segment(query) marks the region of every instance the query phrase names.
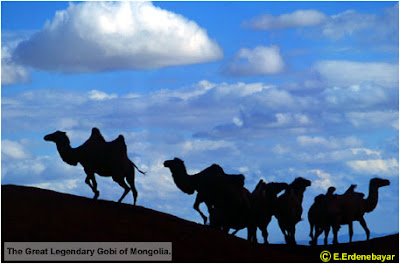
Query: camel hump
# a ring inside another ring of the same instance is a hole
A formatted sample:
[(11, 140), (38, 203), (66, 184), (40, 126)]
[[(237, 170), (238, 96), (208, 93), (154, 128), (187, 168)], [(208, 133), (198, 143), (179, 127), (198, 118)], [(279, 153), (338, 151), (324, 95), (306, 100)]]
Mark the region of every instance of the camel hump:
[(252, 193), (255, 194), (257, 194), (261, 192), (263, 187), (265, 183), (263, 179), (261, 179), (256, 186)]
[(95, 127), (93, 128), (92, 129), (91, 135), (89, 139), (89, 140), (93, 140), (101, 142), (106, 142), (99, 129)]
[(127, 147), (123, 135), (119, 135), (116, 139), (108, 143), (116, 152), (126, 153), (127, 151)]
[(209, 168), (218, 173), (223, 173), (223, 174), (225, 173), (221, 166), (220, 166), (217, 164), (212, 164)]

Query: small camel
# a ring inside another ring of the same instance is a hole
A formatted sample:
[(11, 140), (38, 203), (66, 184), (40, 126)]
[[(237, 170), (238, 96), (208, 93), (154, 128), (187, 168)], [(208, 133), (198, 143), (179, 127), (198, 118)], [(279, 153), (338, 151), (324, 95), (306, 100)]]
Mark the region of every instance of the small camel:
[[(253, 207), (254, 214), (256, 226), (261, 230), (265, 245), (268, 244), (268, 233), (267, 228), (271, 220), (273, 215), (276, 208), (277, 195), (288, 187), (288, 183), (276, 183), (274, 182), (266, 183), (261, 179), (255, 188), (252, 193)], [(257, 242), (256, 232), (254, 235), (253, 233), (254, 241)]]
[[(336, 188), (332, 186), (328, 188), (326, 195), (320, 194), (314, 198), (314, 202), (311, 206), (308, 212), (308, 218), (310, 226), (310, 232), (309, 236), (311, 237), (310, 245), (317, 245), (318, 236), (324, 231), (325, 235), (324, 244), (327, 245), (327, 239), (329, 234), (330, 228), (327, 217), (326, 210), (326, 206), (330, 199), (335, 199), (337, 195), (334, 195)], [(314, 231), (314, 226), (315, 228), (315, 234)]]
[[(231, 197), (227, 197), (223, 203), (218, 203), (214, 206), (210, 208), (210, 226), (228, 233), (231, 228), (236, 230), (231, 234), (234, 235), (240, 230), (244, 228), (247, 228), (248, 237), (246, 238), (250, 241), (254, 241), (254, 236), (256, 232), (256, 226), (254, 220), (254, 211), (252, 205), (252, 200), (251, 193), (244, 187), (242, 187), (241, 191), (235, 193), (231, 195)], [(235, 199), (232, 199), (234, 194)]]
[(200, 210), (199, 205), (204, 201), (210, 213), (211, 208), (218, 204), (223, 205), (227, 199), (241, 200), (239, 197), (232, 194), (240, 192), (244, 186), (244, 177), (242, 174), (236, 175), (227, 175), (220, 166), (215, 164), (194, 175), (188, 175), (183, 161), (177, 157), (172, 160), (168, 160), (164, 162), (164, 166), (170, 169), (174, 181), (178, 188), (184, 192), (190, 195), (197, 191), (197, 196), (193, 208), (202, 216), (205, 225), (207, 221), (207, 217)]
[(277, 199), (276, 209), (274, 214), (278, 221), (279, 226), (285, 238), (286, 243), (292, 245), (296, 245), (295, 236), (295, 232), (296, 230), (295, 225), (301, 220), (302, 210), (303, 212), (302, 206), (303, 196), (305, 191), (307, 187), (311, 185), (310, 181), (301, 177), (298, 177), (287, 187), (285, 192)]
[[(75, 166), (80, 162), (87, 176), (84, 183), (88, 184), (94, 193), (93, 199), (97, 199), (99, 195), (97, 188), (97, 183), (95, 177), (95, 173), (101, 176), (110, 177), (125, 190), (118, 202), (121, 202), (131, 189), (132, 191), (135, 206), (138, 193), (135, 187), (135, 167), (141, 174), (146, 174), (142, 171), (127, 157), (127, 149), (124, 138), (121, 134), (114, 141), (106, 142), (101, 134), (99, 129), (93, 127), (91, 137), (83, 144), (76, 148), (72, 148), (68, 137), (65, 132), (57, 131), (44, 137), (44, 140), (54, 142), (63, 161), (71, 165)], [(129, 185), (125, 182), (125, 178)]]
[[(364, 194), (356, 192), (350, 190), (346, 195), (341, 195), (329, 203), (327, 207), (327, 211), (331, 226), (334, 234), (333, 243), (338, 244), (337, 236), (340, 225), (348, 224), (349, 228), (349, 241), (352, 242), (353, 230), (353, 221), (358, 221), (366, 232), (367, 241), (369, 240), (370, 232), (364, 218), (364, 214), (372, 211), (376, 208), (378, 201), (378, 192), (379, 188), (390, 185), (390, 180), (378, 178), (374, 178), (370, 180), (368, 197), (363, 200)], [(355, 186), (352, 189), (354, 190)]]

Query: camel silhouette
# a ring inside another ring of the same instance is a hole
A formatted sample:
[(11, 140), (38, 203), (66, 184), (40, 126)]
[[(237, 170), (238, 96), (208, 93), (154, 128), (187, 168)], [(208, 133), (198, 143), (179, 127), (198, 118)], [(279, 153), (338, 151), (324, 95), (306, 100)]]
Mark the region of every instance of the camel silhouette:
[(183, 161), (177, 157), (172, 160), (168, 160), (164, 162), (164, 166), (170, 169), (174, 181), (177, 187), (185, 193), (190, 195), (197, 191), (197, 196), (193, 208), (202, 216), (205, 225), (207, 221), (207, 217), (200, 210), (199, 206), (203, 201), (206, 205), (209, 212), (212, 211), (212, 207), (218, 205), (222, 208), (226, 202), (230, 200), (230, 202), (239, 204), (242, 202), (240, 196), (235, 194), (241, 193), (244, 186), (244, 177), (242, 174), (236, 175), (227, 175), (219, 165), (214, 164), (198, 173), (193, 175), (188, 175)]
[[(329, 222), (326, 210), (327, 205), (331, 199), (335, 199), (337, 195), (334, 195), (336, 188), (332, 186), (328, 188), (328, 189), (326, 194), (320, 194), (314, 198), (314, 202), (311, 206), (308, 212), (308, 218), (310, 226), (310, 232), (309, 236), (311, 237), (310, 245), (316, 245), (318, 237), (324, 230), (325, 234), (324, 244), (327, 245), (327, 239), (329, 234), (330, 228)], [(313, 232), (315, 226), (315, 233)]]
[[(136, 204), (138, 194), (135, 185), (135, 167), (141, 174), (146, 174), (142, 171), (127, 157), (127, 149), (124, 138), (121, 134), (113, 141), (107, 143), (98, 128), (93, 128), (90, 138), (80, 146), (76, 148), (72, 148), (66, 132), (57, 131), (44, 137), (44, 140), (54, 142), (63, 161), (71, 165), (75, 166), (79, 163), (83, 166), (86, 176), (85, 183), (88, 184), (94, 193), (93, 199), (97, 199), (99, 195), (97, 188), (97, 183), (95, 177), (95, 173), (104, 177), (110, 177), (125, 190), (118, 202), (121, 202), (126, 195), (132, 190), (134, 202)], [(125, 178), (128, 183), (125, 182)]]
[[(379, 188), (390, 185), (390, 181), (386, 179), (376, 178), (370, 179), (369, 188), (369, 193), (367, 198), (363, 200), (364, 194), (356, 192), (350, 190), (346, 195), (341, 195), (329, 202), (327, 208), (328, 214), (328, 218), (334, 234), (333, 243), (338, 244), (337, 235), (340, 225), (348, 224), (349, 229), (349, 241), (352, 242), (353, 230), (353, 221), (358, 221), (366, 232), (366, 239), (369, 240), (370, 232), (364, 218), (364, 214), (372, 211), (376, 208), (378, 201), (378, 192)], [(354, 190), (355, 186), (350, 188)]]
[(296, 245), (295, 236), (295, 232), (296, 230), (295, 225), (301, 220), (302, 210), (302, 202), (304, 193), (307, 187), (311, 185), (310, 181), (301, 177), (298, 177), (287, 187), (285, 192), (280, 196), (278, 198), (276, 202), (276, 209), (274, 214), (278, 221), (279, 226), (285, 238), (286, 243), (292, 245)]
[(236, 230), (231, 234), (234, 235), (240, 230), (247, 227), (248, 241), (254, 241), (254, 235), (256, 231), (256, 226), (254, 220), (254, 211), (252, 205), (252, 196), (250, 192), (243, 186), (242, 189), (233, 193), (228, 197), (221, 202), (217, 203), (212, 207), (210, 209), (210, 226), (228, 233), (230, 229)]
[[(255, 188), (252, 193), (253, 208), (254, 214), (254, 220), (257, 227), (261, 230), (265, 245), (268, 244), (268, 233), (267, 228), (269, 224), (276, 209), (277, 195), (288, 187), (288, 183), (277, 183), (273, 182), (269, 183), (266, 183), (261, 179)], [(254, 242), (257, 242), (256, 234), (253, 234)]]

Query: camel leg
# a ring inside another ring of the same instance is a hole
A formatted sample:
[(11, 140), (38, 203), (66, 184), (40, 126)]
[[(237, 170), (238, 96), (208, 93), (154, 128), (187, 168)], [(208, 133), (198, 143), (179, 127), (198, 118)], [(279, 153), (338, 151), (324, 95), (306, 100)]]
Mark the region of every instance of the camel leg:
[(315, 227), (315, 233), (310, 244), (313, 245), (317, 245), (318, 243), (318, 237), (322, 234), (323, 230), (323, 229), (319, 227)]
[(314, 230), (314, 226), (311, 222), (310, 225), (310, 231), (309, 235), (311, 239), (310, 243), (311, 245), (311, 241), (315, 240), (314, 239), (313, 230)]
[(349, 228), (349, 242), (351, 243), (352, 242), (353, 230), (353, 225), (352, 221), (348, 224)]
[(84, 170), (85, 172), (87, 176), (86, 175), (85, 183), (89, 185), (89, 186), (95, 194), (93, 198), (94, 200), (98, 200), (97, 199), (99, 195), (99, 191), (97, 189), (97, 182), (96, 182), (94, 173), (89, 171), (85, 169)]
[(249, 226), (251, 227), (247, 227), (248, 235), (247, 239), (249, 239), (247, 240), (251, 242), (255, 242), (257, 243), (256, 235), (257, 229), (257, 227), (253, 226)]
[(204, 224), (205, 225), (207, 221), (207, 217), (202, 213), (199, 207), (200, 203), (204, 202), (204, 201), (201, 196), (202, 195), (197, 194), (195, 202), (193, 206), (193, 207), (201, 216), (203, 218)]
[(128, 183), (130, 186), (130, 188), (132, 191), (134, 203), (133, 202), (134, 207), (136, 205), (136, 201), (137, 199), (138, 193), (135, 187), (135, 173), (134, 168), (135, 167), (131, 166), (130, 172), (126, 177), (126, 179)]
[(294, 226), (290, 227), (289, 233), (291, 235), (289, 236), (290, 238), (290, 243), (291, 245), (295, 245), (297, 244), (295, 238), (295, 234), (296, 228), (297, 227)]
[(367, 236), (367, 240), (369, 240), (370, 236), (370, 230), (368, 228), (364, 218), (362, 217), (359, 221), (361, 225), (365, 231)]
[(339, 227), (340, 226), (332, 226), (333, 236), (334, 234), (333, 243), (334, 244), (338, 244), (338, 240), (337, 238)]
[(289, 242), (289, 239), (287, 233), (286, 235), (286, 231), (285, 229), (280, 221), (278, 221), (278, 224), (280, 228), (282, 233), (284, 236), (286, 244), (290, 243)]
[(118, 203), (120, 203), (128, 193), (131, 189), (126, 183), (124, 179), (125, 178), (115, 179), (114, 177), (114, 181), (116, 181), (120, 186), (124, 188), (124, 192), (121, 197), (118, 201)]
[(267, 226), (263, 226), (259, 228), (261, 229), (259, 230), (261, 230), (264, 241), (264, 244), (268, 244), (268, 236), (269, 234), (267, 230)]
[(330, 230), (329, 226), (327, 229), (326, 227), (324, 231), (325, 231), (324, 245), (327, 245), (328, 243), (328, 238)]
[(266, 224), (262, 224), (262, 226), (259, 226), (260, 230), (261, 230), (264, 241), (264, 244), (268, 244), (268, 238), (269, 232), (268, 234), (267, 228), (270, 222), (272, 217), (271, 216), (267, 216), (265, 223)]

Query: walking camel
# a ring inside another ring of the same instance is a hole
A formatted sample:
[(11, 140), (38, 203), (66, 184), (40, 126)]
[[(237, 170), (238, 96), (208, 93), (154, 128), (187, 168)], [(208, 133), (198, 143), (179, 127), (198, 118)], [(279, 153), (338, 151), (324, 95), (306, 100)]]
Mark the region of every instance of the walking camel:
[[(311, 206), (308, 212), (308, 218), (310, 226), (310, 232), (309, 236), (311, 237), (310, 245), (317, 245), (317, 240), (320, 235), (324, 230), (325, 234), (324, 244), (327, 245), (327, 239), (329, 234), (330, 228), (328, 217), (326, 210), (327, 205), (331, 199), (334, 199), (338, 196), (333, 194), (337, 188), (333, 187), (329, 187), (326, 194), (321, 194), (315, 197), (314, 202)], [(313, 231), (315, 227), (315, 232)]]
[(234, 235), (240, 230), (247, 227), (248, 241), (256, 241), (255, 238), (257, 228), (255, 224), (254, 211), (252, 201), (252, 195), (244, 186), (239, 192), (234, 193), (235, 199), (231, 199), (234, 197), (226, 197), (223, 203), (216, 203), (210, 210), (210, 226), (221, 230), (228, 233), (231, 228), (236, 230), (231, 234)]
[(337, 235), (340, 225), (348, 224), (349, 228), (349, 241), (352, 242), (353, 230), (353, 221), (358, 221), (365, 231), (367, 240), (369, 240), (370, 235), (370, 231), (368, 228), (364, 218), (364, 214), (371, 212), (376, 208), (378, 201), (378, 192), (379, 188), (390, 185), (390, 181), (386, 179), (376, 178), (370, 179), (369, 188), (369, 193), (367, 198), (363, 199), (364, 195), (362, 193), (354, 192), (350, 192), (346, 195), (341, 195), (329, 203), (327, 207), (329, 220), (334, 233), (333, 243), (338, 244)]
[(301, 177), (298, 177), (287, 187), (285, 193), (278, 197), (276, 205), (276, 209), (274, 214), (278, 221), (279, 226), (285, 238), (286, 243), (292, 245), (296, 245), (295, 236), (295, 232), (296, 230), (295, 225), (301, 220), (303, 195), (307, 187), (311, 185), (310, 181)]
[(177, 157), (172, 160), (168, 160), (164, 162), (164, 166), (170, 169), (174, 181), (178, 188), (184, 192), (190, 195), (197, 191), (197, 196), (193, 208), (202, 216), (205, 225), (207, 221), (207, 218), (198, 206), (204, 201), (209, 211), (212, 211), (212, 207), (218, 205), (223, 206), (224, 203), (229, 200), (236, 200), (235, 202), (240, 199), (236, 194), (241, 192), (244, 185), (244, 177), (242, 174), (236, 175), (227, 175), (220, 166), (215, 164), (194, 175), (188, 175), (183, 161)]
[[(254, 219), (256, 226), (261, 230), (265, 245), (268, 244), (268, 233), (267, 228), (269, 224), (276, 209), (277, 195), (288, 187), (288, 183), (277, 183), (273, 182), (269, 183), (266, 183), (261, 179), (255, 188), (252, 193), (253, 208), (254, 214)], [(256, 234), (253, 234), (254, 241), (257, 242)]]
[[(135, 185), (135, 167), (141, 174), (146, 174), (142, 171), (127, 157), (127, 149), (124, 138), (121, 134), (114, 141), (106, 142), (100, 132), (98, 128), (93, 128), (90, 138), (80, 146), (76, 148), (72, 148), (68, 137), (65, 132), (57, 131), (44, 137), (44, 141), (50, 141), (55, 143), (62, 160), (70, 165), (75, 166), (79, 163), (83, 166), (86, 176), (85, 183), (88, 184), (94, 193), (93, 199), (97, 199), (99, 195), (97, 188), (97, 183), (95, 177), (95, 173), (104, 177), (110, 177), (125, 190), (118, 202), (121, 202), (126, 195), (132, 190), (134, 202), (135, 206), (138, 194)], [(128, 183), (125, 182), (125, 178)]]

